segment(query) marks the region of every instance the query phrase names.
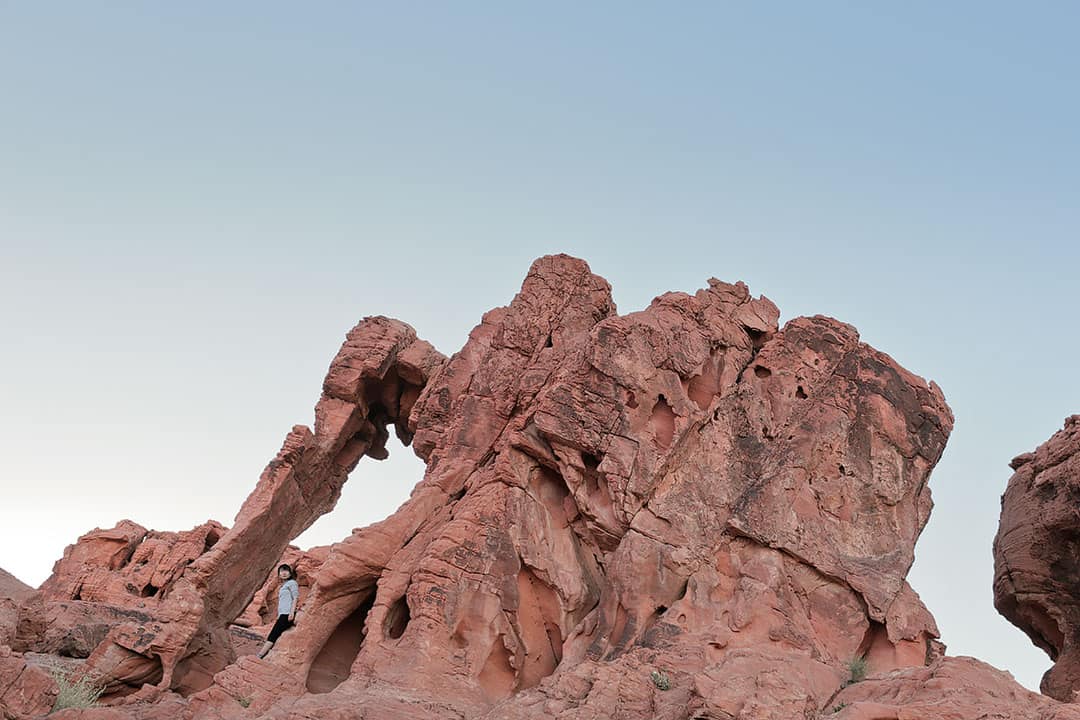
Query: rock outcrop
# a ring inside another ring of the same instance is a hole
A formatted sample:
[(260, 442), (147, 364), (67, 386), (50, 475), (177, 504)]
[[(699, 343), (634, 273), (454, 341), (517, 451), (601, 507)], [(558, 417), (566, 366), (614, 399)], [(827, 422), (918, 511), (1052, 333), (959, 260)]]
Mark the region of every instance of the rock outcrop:
[[(121, 695), (148, 685), (190, 693), (209, 685), (214, 674), (237, 658), (228, 635), (228, 626), (244, 611), (286, 548), (289, 541), (335, 505), (345, 480), (363, 455), (385, 459), (386, 426), (393, 423), (405, 441), (412, 437), (405, 421), (429, 376), (445, 359), (403, 323), (383, 318), (368, 318), (350, 333), (325, 380), (323, 397), (316, 406), (314, 430), (296, 425), (240, 510), (233, 525), (170, 581), (168, 588), (155, 596), (147, 612), (151, 619), (115, 626), (88, 658), (88, 669), (108, 688), (108, 696)], [(149, 690), (142, 697), (154, 697)]]
[(52, 709), (58, 693), (56, 682), (45, 668), (29, 662), (20, 654), (12, 651), (9, 647), (0, 645), (0, 716), (7, 720), (27, 720), (44, 715)]
[(822, 717), (832, 720), (924, 720), (928, 719), (985, 720), (993, 719), (1022, 720), (1080, 720), (1080, 706), (1064, 704), (1029, 691), (1017, 684), (1011, 675), (972, 658), (964, 657), (948, 657), (922, 668), (907, 668), (864, 680), (846, 687), (831, 700)]
[(66, 549), (63, 557), (54, 566), (52, 574), (37, 591), (24, 599), (17, 632), (12, 645), (16, 650), (52, 654), (73, 658), (86, 658), (104, 639), (114, 627), (130, 621), (149, 622), (157, 602), (169, 589), (185, 568), (217, 542), (225, 529), (213, 520), (186, 532), (153, 532), (127, 519), (110, 529), (96, 529), (84, 535)]
[(16, 602), (20, 602), (33, 593), (33, 588), (20, 580), (8, 572), (0, 568), (0, 599), (9, 599)]
[(32, 588), (4, 570), (0, 568), (0, 646), (10, 645), (14, 637), (18, 616), (17, 610), (19, 605), (34, 592)]
[(1080, 508), (1080, 414), (1066, 419), (1064, 428), (1033, 452), (1017, 456), (1011, 463), (1014, 473), (1003, 496), (1000, 526), (994, 545), (995, 570), (994, 587), (995, 606), (1002, 614), (1026, 633), (1055, 663), (1044, 676), (1041, 688), (1044, 693), (1063, 701), (1075, 702), (1080, 691)]
[[(80, 718), (339, 718), (500, 720), (635, 718), (687, 719), (870, 718), (1075, 718), (1071, 708), (1029, 694), (996, 670), (967, 659), (945, 658), (933, 617), (904, 579), (932, 505), (927, 482), (954, 423), (941, 391), (862, 342), (854, 328), (827, 317), (796, 318), (779, 328), (777, 307), (741, 285), (714, 281), (695, 294), (667, 293), (642, 311), (618, 316), (607, 283), (578, 259), (555, 255), (536, 261), (511, 305), (488, 312), (460, 351), (447, 361), (400, 321), (369, 317), (351, 331), (326, 376), (313, 430), (295, 427), (230, 527), (193, 553), (156, 552), (162, 572), (129, 568), (136, 525), (87, 536), (87, 557), (65, 557), (43, 590), (91, 603), (144, 602), (143, 616), (112, 627), (89, 655), (86, 671), (107, 685), (113, 709), (67, 713)], [(287, 550), (288, 542), (334, 504), (346, 479), (363, 455), (382, 459), (389, 425), (427, 464), (426, 474), (398, 512), (326, 549)], [(296, 628), (285, 633), (266, 660), (237, 652), (236, 626), (265, 629), (275, 587), (271, 571), (284, 554), (300, 567), (304, 594)], [(851, 686), (853, 663), (862, 658), (872, 679)]]

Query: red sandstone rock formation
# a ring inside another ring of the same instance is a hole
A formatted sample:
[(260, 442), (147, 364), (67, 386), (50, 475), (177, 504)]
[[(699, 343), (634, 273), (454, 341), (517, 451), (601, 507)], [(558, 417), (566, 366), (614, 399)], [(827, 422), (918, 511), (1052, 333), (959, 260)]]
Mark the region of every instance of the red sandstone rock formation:
[(55, 654), (75, 658), (85, 658), (99, 645), (113, 627), (133, 620), (149, 622), (160, 598), (189, 564), (214, 545), (226, 528), (212, 521), (185, 532), (154, 532), (126, 519), (112, 529), (97, 529), (84, 535), (66, 549), (63, 558), (56, 563), (52, 574), (36, 593), (24, 599), (17, 633), (12, 644), (16, 650)]
[(12, 651), (9, 647), (0, 645), (0, 716), (7, 720), (22, 720), (41, 716), (51, 710), (57, 695), (56, 683), (51, 676), (44, 668), (27, 662), (23, 656)]
[(33, 589), (4, 570), (0, 568), (0, 646), (9, 645), (14, 637), (17, 623), (17, 609), (20, 603), (33, 593)]
[(17, 620), (17, 606), (33, 593), (33, 589), (4, 570), (0, 569), (0, 716), (6, 720), (17, 720), (39, 716), (49, 711), (52, 707), (57, 691), (55, 683), (47, 671), (27, 662), (20, 653), (14, 652), (8, 646), (14, 637)]
[[(1032, 697), (992, 668), (942, 655), (933, 618), (904, 579), (931, 506), (927, 480), (951, 429), (953, 419), (940, 391), (858, 340), (855, 329), (827, 317), (797, 318), (779, 330), (776, 306), (739, 285), (714, 282), (694, 295), (668, 293), (640, 312), (617, 316), (608, 285), (579, 260), (560, 256), (538, 259), (511, 305), (488, 312), (463, 349), (447, 362), (399, 321), (371, 318), (354, 328), (329, 370), (313, 431), (295, 427), (228, 532), (155, 590), (146, 620), (114, 628), (92, 653), (88, 666), (116, 695), (152, 682), (115, 709), (67, 714), (73, 718), (308, 718), (661, 719), (885, 718), (1077, 718), (1072, 709)], [(387, 424), (427, 462), (426, 475), (396, 514), (298, 562), (310, 584), (297, 622), (265, 660), (236, 656), (226, 630), (235, 620), (257, 626), (272, 570), (288, 541), (334, 504), (345, 479), (363, 455), (384, 457)], [(865, 655), (873, 680), (845, 688), (847, 660)], [(74, 588), (76, 573), (58, 573), (50, 587)], [(90, 587), (127, 589), (95, 572)]]
[(904, 669), (849, 685), (827, 704), (822, 717), (831, 720), (909, 720), (944, 719), (1080, 720), (1080, 706), (1063, 704), (1029, 691), (1018, 685), (1010, 675), (972, 658), (962, 657), (947, 657), (927, 667)]
[[(48, 579), (36, 593), (28, 587), (18, 595), (22, 602), (21, 622), (12, 621), (9, 642), (17, 651), (53, 654), (68, 658), (86, 658), (116, 626), (131, 622), (153, 622), (160, 601), (187, 566), (212, 548), (227, 529), (213, 520), (185, 532), (152, 532), (126, 519), (112, 529), (91, 531), (67, 548)], [(229, 629), (236, 654), (254, 654), (272, 623), (278, 579), (273, 571), (248, 607)], [(302, 588), (310, 587), (310, 579), (330, 549), (317, 547), (306, 553), (290, 546), (279, 560), (296, 566)], [(0, 598), (0, 612), (5, 608)]]
[(1055, 664), (1043, 677), (1041, 689), (1045, 693), (1062, 701), (1075, 702), (1080, 691), (1080, 648), (1077, 631), (1080, 626), (1080, 516), (1076, 513), (1080, 500), (1080, 414), (1066, 419), (1064, 428), (1033, 452), (1017, 456), (1010, 465), (1015, 471), (1003, 496), (999, 530), (994, 543), (995, 570), (994, 591), (996, 608), (1009, 620), (1025, 631), (1035, 644), (1047, 652)]
[(10, 599), (19, 603), (33, 592), (33, 588), (23, 582), (3, 569), (0, 569), (0, 599)]
[(332, 364), (324, 385), (324, 394), (316, 407), (314, 431), (302, 426), (293, 427), (277, 457), (270, 462), (257, 485), (240, 510), (233, 526), (179, 574), (157, 600), (149, 622), (133, 622), (114, 628), (88, 659), (88, 667), (113, 695), (155, 683), (158, 690), (176, 689), (187, 694), (209, 685), (212, 675), (237, 658), (228, 634), (228, 626), (245, 610), (291, 540), (334, 505), (349, 473), (364, 455), (385, 458), (386, 425), (392, 423), (406, 442), (411, 436), (405, 421), (430, 373), (441, 366), (444, 358), (405, 324), (384, 318), (369, 318), (354, 329)]

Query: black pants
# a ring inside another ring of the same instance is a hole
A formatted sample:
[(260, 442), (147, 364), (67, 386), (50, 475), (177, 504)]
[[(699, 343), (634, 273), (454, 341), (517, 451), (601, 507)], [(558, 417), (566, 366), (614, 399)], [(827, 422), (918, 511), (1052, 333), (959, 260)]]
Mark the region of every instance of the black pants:
[(267, 638), (268, 642), (275, 643), (282, 633), (291, 628), (294, 624), (286, 613), (278, 616), (276, 621)]

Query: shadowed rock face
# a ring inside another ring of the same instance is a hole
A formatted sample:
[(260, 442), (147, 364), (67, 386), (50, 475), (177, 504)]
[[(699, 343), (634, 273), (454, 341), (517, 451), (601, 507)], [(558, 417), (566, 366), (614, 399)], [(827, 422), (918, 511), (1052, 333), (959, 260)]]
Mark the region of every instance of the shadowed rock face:
[(1043, 677), (1041, 691), (1062, 701), (1075, 702), (1080, 686), (1080, 522), (1080, 414), (1066, 419), (1064, 428), (1033, 452), (1019, 456), (1010, 463), (1015, 471), (1003, 496), (999, 530), (994, 543), (995, 571), (994, 587), (995, 605), (1004, 616), (1026, 632), (1035, 644), (1047, 652), (1055, 664)]
[[(356, 327), (331, 365), (312, 431), (296, 427), (246, 503), (233, 527), (182, 571), (152, 610), (152, 621), (116, 628), (92, 653), (88, 665), (119, 689), (150, 679), (187, 697), (167, 696), (173, 716), (307, 718), (811, 718), (828, 708), (847, 677), (846, 661), (865, 654), (872, 674), (908, 667), (944, 673), (934, 620), (904, 580), (931, 507), (927, 479), (953, 427), (941, 392), (860, 341), (854, 328), (826, 317), (798, 318), (779, 329), (777, 307), (739, 285), (713, 281), (697, 294), (668, 293), (640, 312), (618, 316), (607, 283), (574, 257), (538, 259), (511, 305), (488, 312), (459, 352), (447, 361), (398, 321), (369, 318)], [(390, 423), (427, 464), (426, 475), (397, 513), (344, 539), (311, 565), (309, 589), (295, 629), (285, 633), (267, 660), (233, 656), (224, 630), (237, 616), (258, 617), (249, 604), (291, 539), (336, 501), (342, 483), (364, 453), (379, 458)], [(127, 701), (123, 716), (152, 717), (154, 693), (145, 688)], [(848, 703), (870, 709), (895, 689), (883, 686)], [(911, 693), (929, 692), (932, 677), (913, 676)]]

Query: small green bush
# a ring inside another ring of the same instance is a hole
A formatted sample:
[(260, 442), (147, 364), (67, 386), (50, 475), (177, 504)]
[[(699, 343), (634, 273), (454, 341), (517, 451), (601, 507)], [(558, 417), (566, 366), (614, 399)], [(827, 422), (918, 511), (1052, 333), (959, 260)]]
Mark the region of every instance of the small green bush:
[(854, 656), (846, 662), (845, 666), (849, 673), (849, 677), (845, 684), (849, 685), (857, 683), (865, 679), (868, 668), (867, 662), (865, 656)]
[(662, 691), (666, 691), (670, 689), (671, 685), (670, 679), (665, 672), (655, 670), (650, 673), (651, 680), (658, 689)]
[(57, 684), (59, 692), (53, 707), (52, 712), (70, 708), (83, 709), (96, 706), (98, 700), (103, 693), (105, 688), (95, 683), (86, 675), (73, 680), (70, 672), (54, 666), (50, 671)]
[(245, 709), (251, 706), (251, 699), (247, 697), (239, 697), (236, 701)]

